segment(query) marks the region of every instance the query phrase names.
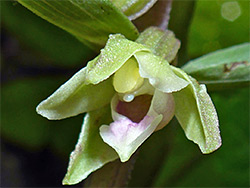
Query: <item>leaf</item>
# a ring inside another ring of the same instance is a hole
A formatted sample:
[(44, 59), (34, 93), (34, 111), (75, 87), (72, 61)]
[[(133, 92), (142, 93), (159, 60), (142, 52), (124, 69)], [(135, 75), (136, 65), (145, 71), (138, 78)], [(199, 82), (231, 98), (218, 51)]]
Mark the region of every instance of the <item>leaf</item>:
[(157, 0), (111, 0), (114, 4), (117, 7), (131, 20), (133, 20), (139, 17), (145, 13), (155, 4)]
[(98, 0), (84, 1), (71, 0), (67, 1), (58, 1), (42, 0), (38, 1), (22, 0), (17, 1), (39, 16), (46, 20), (67, 31), (73, 35), (86, 45), (97, 51), (104, 46), (107, 40), (110, 33), (120, 33), (124, 35), (128, 38), (132, 40), (136, 39), (138, 33), (135, 27), (111, 2)]
[(75, 150), (71, 153), (70, 160), (67, 173), (63, 181), (63, 185), (70, 185), (78, 183), (82, 180), (86, 178), (90, 173), (100, 168), (105, 164), (118, 158), (117, 154), (113, 149), (103, 142), (99, 134), (99, 129), (100, 125), (109, 123), (111, 122), (110, 107), (106, 107), (104, 108), (90, 112), (85, 116), (84, 121), (77, 145), (76, 146)]
[(201, 83), (207, 84), (217, 88), (221, 87), (225, 88), (226, 87), (241, 85), (249, 85), (250, 77), (250, 58), (249, 54), (250, 48), (250, 43), (246, 43), (244, 44), (238, 45), (211, 53), (191, 61), (184, 66), (182, 69), (195, 78)]
[(73, 116), (86, 112), (97, 109), (109, 103), (110, 103), (111, 99), (114, 94), (114, 90), (112, 85), (112, 81), (113, 80), (109, 79), (97, 85), (90, 84), (86, 84), (86, 76), (87, 68), (85, 67), (77, 73), (69, 80), (59, 88), (49, 97), (45, 100), (40, 103), (37, 107), (37, 112), (41, 115), (51, 120), (56, 120), (65, 118)]
[[(10, 32), (17, 37), (20, 42), (25, 45), (21, 50), (28, 48), (34, 52), (38, 53), (44, 56), (50, 60), (50, 66), (52, 63), (58, 66), (73, 66), (83, 64), (83, 59), (90, 58), (94, 52), (84, 45), (78, 40), (74, 37), (65, 31), (51, 24), (45, 20), (37, 16), (21, 5), (17, 3), (14, 4), (14, 1), (1, 1), (2, 28)], [(25, 65), (27, 65), (27, 60), (22, 60), (25, 61)], [(46, 63), (44, 60), (40, 60), (45, 64)], [(23, 62), (19, 60), (19, 65)], [(22, 55), (24, 54), (22, 50)]]
[(180, 69), (176, 68), (172, 66), (173, 71), (179, 76), (183, 78), (189, 82), (189, 86), (178, 92), (173, 93), (175, 101), (176, 106), (176, 110), (175, 114), (185, 133), (187, 138), (198, 144), (201, 150), (204, 154), (210, 153), (219, 148), (221, 144), (221, 139), (220, 135), (218, 119), (216, 111), (214, 106), (208, 94), (207, 94), (205, 85), (199, 85), (196, 80), (186, 74)]
[(156, 27), (149, 27), (149, 28), (142, 32), (135, 42), (137, 42), (144, 45), (150, 49), (156, 55), (161, 57), (165, 59), (170, 63), (175, 59), (178, 51), (180, 47), (180, 42), (175, 36), (173, 32), (169, 30), (163, 30)]

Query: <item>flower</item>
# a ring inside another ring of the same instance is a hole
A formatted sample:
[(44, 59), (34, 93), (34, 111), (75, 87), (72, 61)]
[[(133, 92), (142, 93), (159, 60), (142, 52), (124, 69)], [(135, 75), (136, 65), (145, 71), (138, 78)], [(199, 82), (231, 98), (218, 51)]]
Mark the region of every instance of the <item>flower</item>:
[[(175, 115), (182, 127), (187, 137), (198, 145), (203, 153), (209, 153), (220, 147), (221, 143), (217, 114), (210, 98), (206, 91), (205, 85), (199, 85), (195, 79), (189, 76), (182, 70), (171, 65), (164, 59), (152, 53), (152, 50), (141, 44), (127, 40), (125, 37), (119, 34), (111, 35), (104, 49), (102, 49), (100, 55), (88, 63), (88, 65), (77, 73), (49, 97), (38, 105), (37, 112), (48, 119), (61, 119), (77, 115), (81, 113), (88, 112), (85, 119), (78, 143), (75, 150), (71, 155), (71, 159), (65, 181), (63, 182), (69, 184), (76, 183), (83, 179), (90, 173), (99, 168), (106, 163), (119, 157), (122, 162), (127, 161), (143, 142), (154, 132), (163, 128)], [(103, 119), (107, 119), (107, 113), (112, 115), (112, 122), (104, 123)], [(87, 147), (94, 147), (98, 145), (97, 152)], [(111, 111), (107, 112), (106, 106), (110, 104)], [(85, 160), (84, 165), (76, 161)], [(106, 108), (101, 113), (97, 110)], [(89, 145), (85, 144), (89, 141)], [(76, 175), (75, 171), (79, 171)]]

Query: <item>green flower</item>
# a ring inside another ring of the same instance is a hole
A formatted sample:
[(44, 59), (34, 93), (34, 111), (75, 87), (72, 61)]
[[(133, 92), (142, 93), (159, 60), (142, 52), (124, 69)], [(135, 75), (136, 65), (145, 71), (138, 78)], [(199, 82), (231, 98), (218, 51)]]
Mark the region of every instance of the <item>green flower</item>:
[[(143, 142), (154, 132), (163, 128), (175, 115), (183, 129), (187, 137), (198, 145), (203, 153), (210, 153), (220, 147), (221, 143), (218, 120), (214, 106), (208, 94), (207, 94), (205, 85), (199, 85), (195, 79), (187, 75), (184, 71), (169, 64), (165, 59), (153, 54), (152, 50), (141, 44), (127, 40), (125, 37), (119, 34), (111, 35), (104, 49), (102, 49), (100, 55), (93, 60), (89, 62), (87, 66), (74, 75), (71, 79), (64, 84), (48, 98), (40, 103), (37, 108), (37, 112), (43, 116), (51, 120), (56, 120), (66, 118), (87, 112), (78, 143), (74, 152), (72, 153), (67, 175), (64, 180), (64, 184), (73, 184), (78, 182), (87, 177), (88, 174), (104, 165), (106, 163), (114, 160), (119, 157), (122, 162), (127, 161)], [(112, 120), (108, 121), (111, 115)]]

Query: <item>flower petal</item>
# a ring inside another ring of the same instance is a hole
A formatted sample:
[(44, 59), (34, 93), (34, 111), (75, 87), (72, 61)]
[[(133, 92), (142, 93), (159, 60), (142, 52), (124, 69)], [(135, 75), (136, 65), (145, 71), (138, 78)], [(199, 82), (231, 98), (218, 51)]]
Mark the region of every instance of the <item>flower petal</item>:
[(109, 126), (105, 125), (101, 126), (100, 129), (100, 133), (103, 140), (105, 142), (115, 149), (119, 156), (122, 162), (126, 162), (137, 149), (154, 131), (160, 122), (162, 118), (162, 115), (159, 115), (155, 118), (149, 116), (145, 116), (143, 120), (139, 123), (135, 123), (130, 120), (127, 118), (123, 118), (110, 124)]
[(122, 162), (126, 162), (137, 149), (156, 129), (158, 130), (164, 127), (172, 118), (174, 114), (174, 100), (171, 94), (164, 93), (158, 90), (156, 90), (154, 95), (149, 109), (147, 113), (142, 120), (138, 123), (132, 121), (127, 117), (115, 111), (119, 103), (118, 96), (115, 96), (112, 100), (111, 108), (112, 110), (112, 117), (115, 121), (109, 125), (104, 125), (100, 127), (100, 133), (103, 140), (108, 144), (115, 149), (119, 156)]
[(218, 119), (216, 111), (211, 99), (207, 93), (205, 85), (199, 85), (196, 80), (189, 76), (182, 70), (171, 66), (175, 73), (182, 77), (190, 83), (188, 87), (176, 93), (173, 93), (176, 105), (176, 116), (182, 127), (188, 139), (189, 139), (198, 144), (201, 150), (204, 154), (210, 153), (219, 148), (221, 144), (221, 139), (220, 135)]
[(90, 173), (100, 168), (105, 164), (118, 158), (117, 154), (113, 149), (103, 142), (99, 134), (99, 129), (100, 125), (104, 123), (108, 123), (112, 121), (110, 115), (110, 107), (106, 107), (89, 113), (85, 116), (84, 121), (78, 142), (75, 149), (71, 154), (68, 168), (67, 173), (62, 183), (69, 185), (78, 183), (82, 180), (86, 178)]
[(148, 78), (150, 83), (151, 84), (156, 88), (163, 92), (167, 93), (171, 93), (182, 89), (188, 85), (188, 82), (184, 80), (176, 75), (174, 73), (170, 67), (169, 63), (165, 60), (152, 54), (152, 53), (140, 51), (140, 52), (135, 53), (134, 55), (137, 60), (139, 64), (139, 70), (141, 77)]
[(119, 156), (122, 162), (128, 161), (131, 156), (137, 149), (155, 130), (162, 119), (162, 115), (150, 116), (146, 115), (139, 123), (132, 122), (129, 118), (120, 114), (115, 111), (117, 105), (119, 101), (118, 96), (114, 96), (111, 103), (112, 115), (114, 122), (109, 125), (102, 125), (100, 128), (100, 134), (104, 142), (105, 142), (115, 149)]
[(174, 98), (172, 94), (164, 93), (156, 89), (153, 97), (151, 106), (147, 115), (152, 116), (158, 115), (161, 114), (163, 115), (163, 118), (159, 125), (157, 127), (155, 131), (162, 129), (163, 127), (167, 125), (172, 118), (173, 118), (175, 110), (175, 105)]
[(170, 63), (173, 62), (176, 57), (178, 51), (180, 47), (180, 41), (176, 38), (174, 33), (172, 31), (165, 29), (163, 30), (158, 27), (151, 26), (144, 30), (135, 41), (149, 48), (152, 52), (152, 53), (165, 59)]
[(87, 66), (87, 76), (86, 76), (88, 83), (95, 84), (97, 84), (102, 81), (106, 79), (116, 72), (133, 54), (139, 51), (150, 51), (150, 50), (141, 44), (128, 40), (122, 35), (118, 34), (114, 34), (116, 35), (110, 35), (106, 45), (101, 51), (100, 55), (96, 58), (96, 61), (89, 62)]
[(112, 84), (112, 79), (109, 79), (97, 85), (90, 84), (86, 85), (86, 68), (84, 68), (77, 73), (69, 80), (59, 88), (49, 97), (45, 100), (40, 103), (37, 107), (37, 113), (51, 120), (61, 119), (77, 115), (81, 113), (97, 109), (109, 103), (114, 94), (114, 90)]

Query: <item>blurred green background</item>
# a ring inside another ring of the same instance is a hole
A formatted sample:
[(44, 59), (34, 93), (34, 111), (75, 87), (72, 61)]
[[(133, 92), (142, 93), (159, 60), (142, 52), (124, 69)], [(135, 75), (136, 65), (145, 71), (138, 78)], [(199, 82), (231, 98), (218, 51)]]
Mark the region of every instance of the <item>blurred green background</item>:
[[(81, 126), (83, 115), (59, 121), (50, 121), (36, 114), (35, 109), (38, 103), (47, 97), (78, 70), (85, 66), (88, 61), (93, 58), (96, 54), (68, 33), (38, 17), (17, 3), (10, 1), (1, 1), (1, 183), (1, 187), (52, 186), (60, 187), (62, 179), (66, 171), (69, 155), (77, 141)], [(187, 140), (182, 130), (175, 120), (163, 129), (152, 136), (141, 147), (129, 185), (139, 187), (249, 187), (249, 88), (239, 88), (223, 91), (210, 93), (218, 112), (223, 145), (219, 150), (209, 155), (202, 155), (196, 145)], [(182, 41), (182, 47), (179, 57), (179, 65), (184, 64), (187, 60), (195, 58), (216, 50), (249, 41), (249, 1), (225, 1), (221, 0), (213, 1), (198, 0), (200, 1), (174, 1), (169, 26)], [(79, 184), (75, 186), (83, 186)]]

